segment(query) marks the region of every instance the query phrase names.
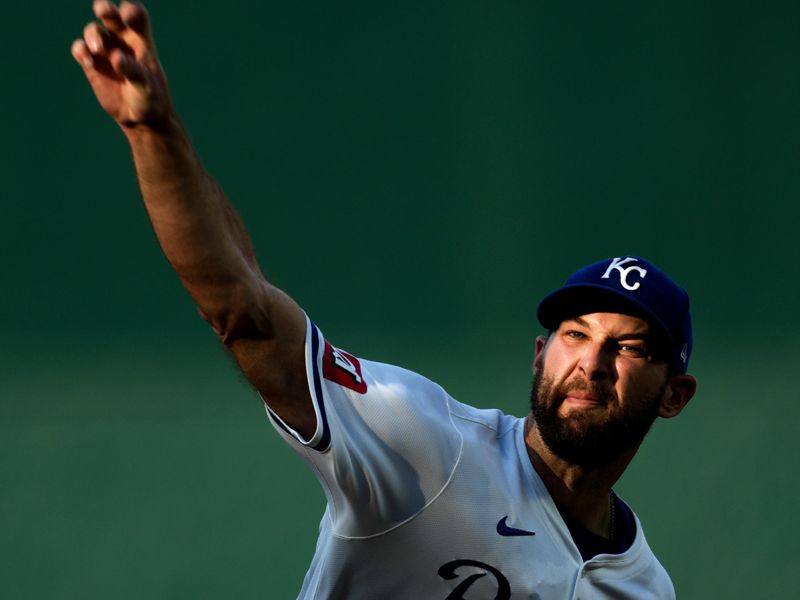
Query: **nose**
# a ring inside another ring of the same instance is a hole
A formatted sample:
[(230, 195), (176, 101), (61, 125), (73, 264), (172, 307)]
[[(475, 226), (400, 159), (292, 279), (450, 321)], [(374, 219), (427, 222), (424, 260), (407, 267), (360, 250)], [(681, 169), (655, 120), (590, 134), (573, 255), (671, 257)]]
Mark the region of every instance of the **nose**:
[(613, 370), (613, 358), (607, 347), (601, 343), (592, 343), (585, 346), (578, 365), (586, 378), (591, 381), (597, 381), (611, 378)]

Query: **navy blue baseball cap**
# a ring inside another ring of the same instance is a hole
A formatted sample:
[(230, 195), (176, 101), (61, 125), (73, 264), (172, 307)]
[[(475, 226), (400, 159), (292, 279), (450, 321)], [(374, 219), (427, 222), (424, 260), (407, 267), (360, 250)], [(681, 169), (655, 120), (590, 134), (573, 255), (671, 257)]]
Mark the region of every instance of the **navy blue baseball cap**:
[(563, 320), (584, 314), (596, 312), (613, 312), (632, 315), (646, 320), (667, 346), (667, 359), (671, 361), (677, 373), (686, 374), (692, 347), (692, 328), (688, 293), (673, 281), (659, 268), (642, 258), (634, 256), (624, 256), (604, 260), (585, 267), (573, 273), (562, 287), (549, 294), (539, 304), (537, 314), (538, 321), (550, 331), (556, 330)]

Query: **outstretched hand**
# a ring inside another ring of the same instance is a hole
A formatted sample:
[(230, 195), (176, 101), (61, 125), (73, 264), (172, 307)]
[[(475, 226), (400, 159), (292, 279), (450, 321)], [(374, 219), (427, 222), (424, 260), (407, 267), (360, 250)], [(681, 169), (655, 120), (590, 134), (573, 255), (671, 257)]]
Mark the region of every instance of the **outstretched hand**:
[(71, 47), (71, 54), (81, 66), (102, 108), (123, 127), (142, 125), (157, 127), (169, 116), (172, 106), (165, 74), (159, 63), (151, 33), (148, 13), (142, 5), (125, 0), (118, 7), (109, 0), (94, 0), (93, 10), (98, 20), (88, 23), (83, 31), (83, 38), (75, 40)]

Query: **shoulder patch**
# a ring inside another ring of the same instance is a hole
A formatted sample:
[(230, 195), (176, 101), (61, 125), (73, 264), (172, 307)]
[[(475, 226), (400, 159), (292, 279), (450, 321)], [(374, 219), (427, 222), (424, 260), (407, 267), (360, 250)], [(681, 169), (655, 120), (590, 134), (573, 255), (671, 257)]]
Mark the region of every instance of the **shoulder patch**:
[(367, 384), (363, 377), (359, 360), (355, 357), (334, 347), (326, 340), (323, 358), (323, 374), (324, 378), (350, 389), (358, 393), (363, 394), (367, 393)]

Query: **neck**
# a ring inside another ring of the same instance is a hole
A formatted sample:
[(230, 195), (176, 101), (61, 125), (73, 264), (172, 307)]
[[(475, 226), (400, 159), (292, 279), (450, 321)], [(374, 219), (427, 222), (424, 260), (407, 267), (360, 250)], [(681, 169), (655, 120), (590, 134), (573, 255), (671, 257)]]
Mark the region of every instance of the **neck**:
[(588, 530), (598, 535), (609, 537), (611, 522), (611, 505), (609, 500), (612, 486), (620, 477), (636, 453), (636, 449), (618, 457), (606, 464), (590, 469), (570, 463), (555, 455), (545, 443), (532, 417), (526, 419), (525, 437), (528, 453), (534, 468), (542, 479), (554, 501), (574, 520)]

